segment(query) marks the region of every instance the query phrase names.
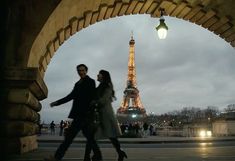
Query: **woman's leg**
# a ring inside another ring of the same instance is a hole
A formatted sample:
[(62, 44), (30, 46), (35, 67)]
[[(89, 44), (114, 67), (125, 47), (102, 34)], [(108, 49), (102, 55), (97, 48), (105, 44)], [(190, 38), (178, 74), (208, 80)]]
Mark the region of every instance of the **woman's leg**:
[(120, 144), (120, 143), (117, 138), (109, 138), (111, 142), (118, 153), (121, 149)]
[(111, 142), (115, 148), (118, 154), (118, 161), (123, 161), (125, 156), (126, 159), (127, 157), (126, 153), (122, 150), (121, 149), (120, 143), (117, 138), (108, 138), (112, 141)]

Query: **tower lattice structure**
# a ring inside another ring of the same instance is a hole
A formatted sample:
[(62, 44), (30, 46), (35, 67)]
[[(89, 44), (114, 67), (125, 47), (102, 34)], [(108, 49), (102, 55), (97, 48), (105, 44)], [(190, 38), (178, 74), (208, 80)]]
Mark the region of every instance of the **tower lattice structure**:
[(134, 41), (133, 36), (132, 34), (131, 39), (129, 42), (129, 52), (128, 69), (127, 82), (126, 87), (124, 91), (124, 94), (122, 102), (119, 109), (117, 111), (117, 115), (121, 116), (124, 115), (131, 115), (135, 114), (139, 116), (141, 115), (141, 117), (146, 116), (146, 112), (141, 102), (141, 101), (138, 88), (137, 87), (136, 75), (135, 60), (135, 39)]

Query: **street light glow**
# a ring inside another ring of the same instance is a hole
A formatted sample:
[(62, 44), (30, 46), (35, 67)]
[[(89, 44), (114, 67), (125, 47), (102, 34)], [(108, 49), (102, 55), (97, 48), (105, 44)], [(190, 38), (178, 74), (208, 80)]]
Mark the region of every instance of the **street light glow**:
[(208, 130), (206, 131), (207, 130), (202, 130), (199, 132), (199, 136), (202, 137), (211, 137), (212, 136), (212, 132)]
[(164, 9), (160, 8), (160, 13), (161, 15), (160, 20), (160, 24), (156, 27), (156, 31), (157, 29), (159, 39), (165, 39), (167, 35), (167, 32), (168, 28), (164, 21), (165, 21), (164, 16), (163, 18), (164, 13)]
[(136, 114), (132, 114), (132, 118), (136, 118), (138, 116)]

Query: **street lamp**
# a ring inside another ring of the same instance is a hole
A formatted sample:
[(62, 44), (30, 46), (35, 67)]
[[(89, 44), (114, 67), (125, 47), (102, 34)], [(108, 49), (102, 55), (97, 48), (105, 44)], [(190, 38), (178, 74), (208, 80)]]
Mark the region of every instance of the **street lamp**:
[(167, 32), (168, 28), (164, 21), (165, 21), (164, 16), (163, 18), (164, 10), (163, 8), (160, 8), (160, 13), (161, 15), (160, 19), (160, 23), (156, 28), (156, 29), (158, 33), (159, 39), (165, 39), (167, 35)]

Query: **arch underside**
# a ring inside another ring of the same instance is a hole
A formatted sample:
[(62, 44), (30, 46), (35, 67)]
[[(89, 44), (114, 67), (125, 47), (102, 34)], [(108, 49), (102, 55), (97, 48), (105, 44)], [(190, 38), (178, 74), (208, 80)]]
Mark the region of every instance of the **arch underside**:
[[(92, 3), (75, 3), (73, 1), (63, 4), (63, 0), (49, 19), (59, 22), (59, 19), (63, 19), (61, 24), (56, 22), (45, 24), (37, 39), (35, 40), (30, 53), (27, 66), (30, 67), (38, 67), (42, 76), (43, 76), (51, 59), (57, 50), (69, 37), (92, 24), (111, 18), (118, 16), (140, 14), (148, 14), (156, 18), (160, 17), (159, 9), (161, 8), (165, 9), (166, 15), (182, 19), (201, 26), (217, 35), (235, 47), (235, 36), (234, 19), (220, 12), (218, 8), (216, 8), (216, 4), (212, 3), (214, 1), (187, 0), (189, 1), (165, 0), (124, 0), (120, 1), (111, 1)], [(53, 33), (45, 39), (42, 35), (52, 27), (53, 27)], [(70, 15), (61, 17), (55, 13), (64, 13), (68, 11)], [(34, 51), (37, 51), (36, 55)]]

